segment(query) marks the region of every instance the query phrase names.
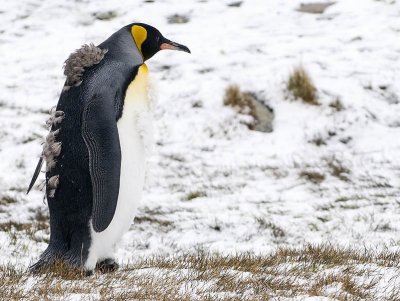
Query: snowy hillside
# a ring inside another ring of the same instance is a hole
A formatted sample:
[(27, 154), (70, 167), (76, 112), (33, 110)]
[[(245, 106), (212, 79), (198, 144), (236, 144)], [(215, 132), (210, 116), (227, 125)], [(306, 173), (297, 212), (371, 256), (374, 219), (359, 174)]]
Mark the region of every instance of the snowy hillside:
[[(160, 52), (147, 63), (152, 77), (157, 82), (159, 99), (155, 114), (157, 133), (155, 149), (149, 160), (147, 180), (141, 207), (129, 233), (125, 235), (117, 252), (118, 262), (134, 262), (138, 257), (190, 252), (198, 249), (225, 254), (247, 251), (265, 256), (279, 247), (300, 247), (307, 243), (330, 244), (336, 246), (396, 252), (400, 246), (400, 4), (397, 0), (339, 0), (318, 15), (299, 11), (301, 1), (278, 1), (250, 0), (238, 1), (85, 1), (23, 0), (4, 2), (0, 10), (0, 262), (25, 269), (45, 248), (48, 240), (47, 207), (39, 187), (26, 196), (26, 189), (40, 155), (48, 110), (57, 103), (64, 81), (62, 66), (69, 53), (87, 42), (98, 44), (124, 25), (137, 21), (154, 25), (168, 38), (188, 46), (193, 53)], [(231, 84), (237, 84), (241, 90), (252, 92), (274, 111), (273, 132), (266, 133), (249, 130), (245, 123), (248, 118), (223, 105), (224, 90)], [(294, 98), (286, 88), (290, 73), (300, 65), (308, 72), (318, 91), (318, 105), (311, 105)], [(389, 291), (399, 284), (399, 266), (391, 268), (388, 280), (382, 280)], [(383, 292), (376, 296), (383, 300), (390, 295)]]

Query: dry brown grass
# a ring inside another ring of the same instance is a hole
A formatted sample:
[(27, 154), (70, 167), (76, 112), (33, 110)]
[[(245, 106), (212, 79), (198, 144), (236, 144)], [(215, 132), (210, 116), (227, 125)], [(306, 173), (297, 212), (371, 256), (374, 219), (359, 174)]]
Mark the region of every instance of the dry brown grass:
[(14, 197), (7, 195), (0, 195), (0, 205), (2, 206), (6, 206), (10, 204), (16, 203), (17, 201)]
[(318, 184), (325, 180), (325, 175), (319, 172), (310, 170), (305, 170), (300, 173), (300, 177), (305, 179), (315, 184)]
[(190, 201), (197, 198), (205, 197), (207, 196), (206, 192), (202, 191), (191, 191), (193, 192), (189, 192), (185, 197), (186, 200), (189, 201)]
[(302, 66), (298, 66), (300, 67), (295, 68), (290, 76), (288, 81), (287, 86), (288, 91), (292, 93), (295, 98), (303, 100), (306, 104), (317, 105), (320, 103), (318, 101), (317, 90), (315, 86), (310, 77), (306, 71)]
[(273, 131), (273, 127), (274, 113), (273, 109), (265, 103), (265, 100), (261, 99), (257, 93), (251, 92), (242, 92), (237, 85), (230, 85), (226, 88), (223, 101), (223, 105), (231, 107), (241, 114), (246, 115), (252, 117), (242, 122), (246, 124), (249, 129), (262, 132), (266, 132), (268, 133)]
[(9, 232), (22, 232), (30, 237), (34, 235), (37, 231), (42, 230), (48, 229), (49, 226), (47, 222), (39, 221), (35, 221), (24, 223), (20, 223), (12, 221), (1, 223), (0, 224), (0, 231), (11, 233)]
[(252, 96), (248, 93), (244, 92), (243, 93), (237, 85), (229, 85), (225, 91), (223, 102), (224, 105), (232, 107), (238, 111), (239, 113), (251, 116), (255, 119), (253, 122), (248, 124), (248, 126), (251, 130), (254, 126), (257, 118), (254, 105), (250, 98)]
[[(273, 297), (324, 296), (341, 300), (388, 300), (398, 300), (399, 289), (388, 286), (380, 286), (387, 275), (386, 271), (400, 268), (400, 253), (362, 249), (358, 250), (345, 249), (328, 245), (307, 245), (302, 248), (280, 248), (270, 255), (259, 256), (249, 253), (244, 253), (228, 256), (199, 250), (189, 253), (181, 253), (170, 256), (150, 256), (125, 265), (119, 271), (109, 274), (97, 274), (87, 277), (81, 273), (68, 271), (60, 264), (49, 270), (36, 276), (29, 275), (25, 271), (9, 266), (0, 266), (0, 294), (3, 300), (48, 300), (63, 299), (72, 294), (80, 294), (83, 300), (169, 300), (173, 301), (192, 300), (267, 300)], [(396, 281), (396, 274), (390, 281)], [(382, 294), (383, 293), (388, 297), (383, 299)]]
[(342, 102), (338, 96), (337, 98), (330, 103), (329, 106), (338, 112), (342, 111), (343, 109), (344, 111), (344, 106)]
[(271, 231), (274, 238), (282, 238), (286, 236), (286, 234), (284, 230), (282, 228), (275, 224), (265, 218), (258, 217), (260, 218), (256, 218), (256, 220), (258, 223), (260, 228), (263, 229), (268, 229)]
[(313, 137), (309, 142), (319, 147), (320, 146), (326, 145), (327, 143), (327, 139), (322, 137), (321, 135), (317, 135)]
[(139, 224), (148, 223), (157, 225), (161, 227), (168, 227), (168, 228), (173, 226), (173, 222), (161, 218), (155, 217), (153, 217), (145, 215), (146, 216), (136, 216), (134, 220), (135, 224)]
[(330, 157), (325, 158), (325, 159), (327, 166), (330, 170), (331, 175), (343, 181), (350, 181), (350, 176), (351, 170), (347, 167), (345, 165), (340, 159), (334, 156)]

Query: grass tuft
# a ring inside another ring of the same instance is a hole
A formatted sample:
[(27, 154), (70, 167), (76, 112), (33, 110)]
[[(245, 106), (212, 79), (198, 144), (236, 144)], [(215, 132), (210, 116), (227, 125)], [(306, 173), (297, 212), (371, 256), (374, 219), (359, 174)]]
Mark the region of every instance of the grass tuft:
[(6, 206), (7, 205), (12, 204), (17, 202), (17, 199), (11, 196), (7, 195), (4, 195), (0, 196), (0, 205)]
[(317, 90), (315, 86), (310, 77), (306, 71), (302, 66), (298, 66), (300, 67), (295, 68), (293, 72), (290, 76), (287, 84), (287, 88), (293, 95), (297, 99), (302, 99), (305, 103), (313, 105), (319, 105), (317, 97)]
[(62, 260), (54, 260), (56, 261), (51, 264), (45, 266), (38, 271), (35, 275), (42, 276), (45, 278), (51, 278), (49, 279), (56, 278), (66, 280), (79, 280), (84, 278), (87, 277), (86, 272), (80, 269), (75, 268), (64, 261)]
[(327, 165), (330, 170), (331, 175), (341, 180), (346, 182), (350, 181), (350, 179), (349, 175), (352, 171), (344, 165), (338, 158), (334, 157), (330, 157), (325, 159)]
[(256, 218), (260, 228), (263, 229), (269, 229), (272, 233), (272, 235), (276, 238), (282, 238), (286, 236), (286, 234), (284, 230), (282, 228), (275, 224), (270, 221), (267, 221), (266, 218), (264, 218), (258, 217), (260, 218)]
[(240, 113), (254, 116), (254, 108), (246, 93), (243, 93), (238, 86), (239, 85), (229, 85), (226, 90), (223, 101), (224, 105), (227, 106), (233, 107), (239, 110)]
[(114, 19), (118, 16), (118, 12), (116, 11), (108, 10), (110, 11), (101, 11), (92, 13), (92, 16), (96, 19), (102, 21), (108, 21)]
[(49, 226), (48, 226), (47, 222), (35, 222), (35, 221), (27, 223), (20, 223), (12, 221), (1, 223), (0, 224), (0, 231), (7, 232), (15, 231), (20, 232), (25, 232), (25, 234), (32, 235), (37, 231), (41, 230), (48, 229)]
[(136, 216), (134, 220), (134, 223), (137, 224), (143, 224), (148, 223), (162, 227), (164, 227), (168, 228), (173, 226), (173, 222), (155, 217), (147, 216)]
[(194, 199), (202, 197), (206, 197), (208, 195), (205, 192), (201, 191), (191, 191), (193, 192), (189, 192), (185, 197), (185, 200), (190, 201)]
[(223, 99), (223, 103), (225, 106), (229, 106), (235, 109), (242, 114), (251, 116), (254, 120), (252, 122), (248, 122), (247, 125), (249, 129), (253, 129), (256, 123), (257, 119), (255, 107), (251, 99), (251, 94), (244, 92), (243, 93), (237, 85), (229, 85), (225, 91), (225, 94)]
[(337, 98), (330, 103), (329, 106), (335, 110), (335, 111), (339, 112), (343, 110), (344, 110), (344, 106), (342, 102), (338, 96)]
[(300, 173), (300, 177), (305, 179), (315, 184), (318, 184), (325, 180), (325, 175), (316, 171), (312, 171), (306, 170)]

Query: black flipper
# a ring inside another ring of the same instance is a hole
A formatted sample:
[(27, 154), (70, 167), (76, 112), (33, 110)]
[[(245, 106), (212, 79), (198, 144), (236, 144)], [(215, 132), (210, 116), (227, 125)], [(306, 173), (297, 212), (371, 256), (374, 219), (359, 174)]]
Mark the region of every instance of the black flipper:
[(37, 179), (38, 176), (41, 170), (43, 163), (43, 157), (41, 156), (39, 160), (34, 173), (30, 183), (27, 191), (26, 194), (28, 194), (32, 188)]
[(110, 94), (109, 90), (103, 88), (87, 103), (83, 112), (82, 121), (82, 134), (89, 153), (89, 169), (91, 178), (93, 195), (92, 224), (95, 231), (100, 232), (104, 231), (110, 223), (114, 215), (117, 204), (118, 198), (120, 179), (121, 157), (121, 151), (113, 101), (115, 96)]

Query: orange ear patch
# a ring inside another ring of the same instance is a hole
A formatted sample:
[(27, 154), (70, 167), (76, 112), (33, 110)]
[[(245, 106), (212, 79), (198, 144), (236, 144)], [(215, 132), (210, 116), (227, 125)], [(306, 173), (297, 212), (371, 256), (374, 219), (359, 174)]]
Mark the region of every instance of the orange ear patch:
[(147, 36), (147, 32), (145, 28), (141, 26), (137, 25), (133, 25), (135, 26), (132, 26), (131, 31), (132, 35), (139, 50), (142, 51), (141, 48), (142, 45), (145, 40), (146, 40)]

